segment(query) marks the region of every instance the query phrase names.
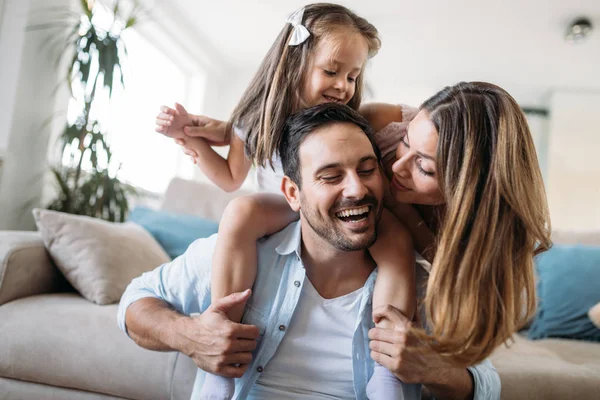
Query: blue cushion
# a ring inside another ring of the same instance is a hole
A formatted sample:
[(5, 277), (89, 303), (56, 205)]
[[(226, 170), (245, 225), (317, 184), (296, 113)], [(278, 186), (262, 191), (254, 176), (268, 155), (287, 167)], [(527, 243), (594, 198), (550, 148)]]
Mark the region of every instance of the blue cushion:
[(128, 220), (138, 224), (145, 228), (160, 244), (171, 258), (175, 258), (185, 252), (188, 247), (194, 240), (211, 236), (218, 231), (218, 223), (214, 221), (195, 216), (159, 211), (144, 207), (136, 207), (129, 215)]
[(600, 341), (600, 329), (594, 326), (587, 314), (590, 308), (600, 301), (600, 247), (577, 245), (556, 245), (548, 251), (539, 255), (536, 260), (536, 268), (538, 276), (537, 288), (539, 300), (537, 313), (527, 335), (531, 339), (537, 339), (553, 337)]

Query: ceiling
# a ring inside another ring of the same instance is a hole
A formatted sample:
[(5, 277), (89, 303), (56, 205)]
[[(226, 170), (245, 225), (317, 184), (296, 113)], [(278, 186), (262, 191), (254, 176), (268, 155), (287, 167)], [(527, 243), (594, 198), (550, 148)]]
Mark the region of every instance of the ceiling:
[[(423, 100), (443, 86), (462, 80), (484, 80), (494, 82), (508, 89), (523, 105), (544, 107), (554, 90), (585, 91), (600, 91), (600, 0), (509, 0), (499, 1), (483, 0), (421, 1), (350, 0), (337, 2), (345, 5), (374, 24), (380, 32), (383, 44), (381, 51), (370, 63), (367, 76), (373, 99), (384, 101), (416, 103)], [(240, 74), (250, 77), (282, 27), (287, 16), (307, 1), (285, 0), (221, 0), (217, 1), (195, 0), (172, 0), (172, 6), (178, 8), (202, 37), (208, 39), (226, 61)], [(587, 16), (595, 24), (595, 30), (585, 43), (573, 44), (565, 42), (564, 35), (568, 24), (577, 16)]]

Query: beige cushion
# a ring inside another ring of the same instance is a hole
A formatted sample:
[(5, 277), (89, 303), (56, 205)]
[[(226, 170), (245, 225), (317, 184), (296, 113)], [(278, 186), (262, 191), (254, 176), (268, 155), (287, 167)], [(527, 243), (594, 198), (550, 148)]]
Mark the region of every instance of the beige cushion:
[(508, 347), (502, 346), (495, 350), (490, 358), (499, 373), (502, 382), (501, 399), (506, 400), (568, 399), (589, 399), (596, 398), (600, 392), (600, 343), (563, 339), (545, 339), (532, 341), (518, 334), (514, 338), (514, 343)]
[(598, 303), (589, 310), (588, 315), (594, 325), (600, 329), (600, 303)]
[[(158, 352), (142, 349), (117, 327), (117, 305), (100, 306), (91, 303), (74, 293), (40, 295), (17, 300), (0, 306), (0, 377), (104, 394), (121, 398), (145, 400), (180, 399), (189, 399), (197, 369), (189, 358), (177, 352)], [(47, 392), (46, 396), (36, 397), (23, 395), (21, 399), (41, 398), (46, 399), (78, 398), (74, 397), (50, 396), (51, 392)], [(0, 385), (0, 399), (5, 399)]]
[(126, 287), (132, 279), (168, 261), (169, 257), (152, 236), (140, 226), (133, 223), (112, 223), (93, 218), (68, 214), (48, 210), (34, 209), (33, 214), (45, 246), (57, 266), (74, 288), (86, 298), (98, 304), (108, 304), (118, 302)]

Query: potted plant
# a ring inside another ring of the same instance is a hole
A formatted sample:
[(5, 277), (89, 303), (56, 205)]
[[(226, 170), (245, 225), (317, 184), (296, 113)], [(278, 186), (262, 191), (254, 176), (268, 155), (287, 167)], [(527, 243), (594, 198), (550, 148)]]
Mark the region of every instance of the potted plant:
[(78, 116), (67, 122), (57, 141), (57, 158), (51, 170), (58, 187), (58, 195), (48, 204), (48, 209), (100, 218), (110, 221), (124, 221), (129, 210), (129, 199), (137, 193), (132, 186), (119, 180), (117, 176), (120, 166), (113, 157), (102, 122), (111, 99), (116, 85), (125, 86), (122, 63), (126, 55), (126, 49), (121, 34), (136, 24), (140, 9), (138, 2), (128, 2), (129, 8), (123, 12), (121, 1), (116, 0), (110, 4), (87, 0), (79, 0), (77, 11), (56, 8), (52, 10), (58, 18), (53, 22), (34, 25), (29, 29), (67, 29), (66, 45), (59, 52), (57, 64), (68, 64), (67, 79), (71, 95), (67, 114)]

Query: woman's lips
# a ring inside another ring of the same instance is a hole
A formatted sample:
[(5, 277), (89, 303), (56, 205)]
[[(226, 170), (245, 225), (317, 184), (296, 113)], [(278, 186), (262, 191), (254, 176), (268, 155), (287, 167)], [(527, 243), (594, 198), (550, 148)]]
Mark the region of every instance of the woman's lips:
[(403, 185), (398, 181), (396, 177), (395, 176), (392, 180), (392, 186), (398, 191), (399, 191), (405, 192), (413, 190)]

